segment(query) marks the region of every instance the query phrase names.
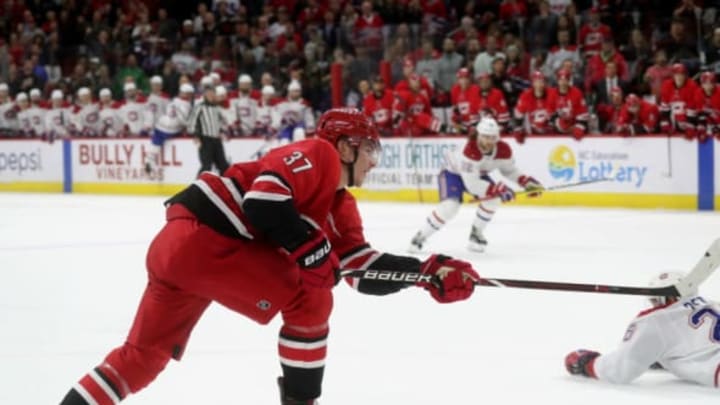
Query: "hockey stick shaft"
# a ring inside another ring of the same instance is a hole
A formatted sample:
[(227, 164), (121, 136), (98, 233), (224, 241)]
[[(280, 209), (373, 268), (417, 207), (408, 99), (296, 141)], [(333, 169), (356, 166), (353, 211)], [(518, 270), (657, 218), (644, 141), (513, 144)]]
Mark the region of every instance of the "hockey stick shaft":
[[(613, 180), (610, 178), (601, 178), (595, 179), (583, 180), (571, 183), (557, 185), (546, 187), (541, 190), (529, 191), (531, 190), (521, 190), (515, 191), (515, 195), (521, 195), (542, 192), (560, 190), (585, 185), (598, 183)], [(486, 201), (499, 198), (501, 197), (490, 197), (486, 196), (481, 198), (473, 199), (472, 202), (477, 202)]]
[[(654, 296), (675, 296), (679, 295), (675, 286), (658, 288), (619, 286), (615, 285), (587, 284), (546, 281), (515, 279), (483, 278), (475, 281), (475, 286), (490, 287), (500, 287), (566, 291), (603, 293)], [(350, 277), (365, 280), (369, 280), (404, 283), (415, 283), (422, 282), (431, 283), (435, 282), (434, 278), (430, 275), (411, 272), (384, 270), (344, 270), (340, 272), (340, 277)]]
[[(715, 271), (720, 265), (720, 237), (710, 245), (696, 265), (691, 269), (679, 283), (664, 287), (640, 287), (613, 285), (574, 283), (516, 279), (482, 278), (475, 281), (475, 286), (516, 288), (599, 293), (651, 296), (685, 296), (691, 293)], [(415, 272), (382, 270), (342, 270), (339, 276), (357, 278), (363, 280), (370, 280), (405, 283), (414, 283), (421, 282), (434, 283), (438, 281), (432, 276)]]

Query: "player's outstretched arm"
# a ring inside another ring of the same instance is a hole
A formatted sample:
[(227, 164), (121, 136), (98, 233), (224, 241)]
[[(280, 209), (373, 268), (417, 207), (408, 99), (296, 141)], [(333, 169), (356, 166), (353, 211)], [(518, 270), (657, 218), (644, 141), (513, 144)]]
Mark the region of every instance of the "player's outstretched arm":
[[(401, 283), (390, 281), (363, 279), (359, 280), (355, 279), (348, 280), (359, 292), (372, 295), (385, 295), (397, 292), (413, 285), (426, 289), (435, 300), (441, 303), (449, 303), (464, 300), (470, 297), (474, 291), (474, 281), (480, 278), (469, 262), (454, 259), (450, 257), (441, 255), (432, 255), (423, 262), (413, 257), (400, 256), (368, 250), (370, 254), (359, 257), (355, 260), (343, 260), (341, 264), (348, 264), (369, 270), (386, 270), (393, 271), (414, 272), (433, 276), (433, 283)], [(362, 261), (370, 262), (370, 264), (357, 266)]]

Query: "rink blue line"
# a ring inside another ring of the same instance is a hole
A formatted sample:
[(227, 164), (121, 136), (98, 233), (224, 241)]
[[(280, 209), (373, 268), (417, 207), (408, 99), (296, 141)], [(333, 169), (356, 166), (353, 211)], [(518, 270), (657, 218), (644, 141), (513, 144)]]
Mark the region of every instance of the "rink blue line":
[(44, 245), (12, 246), (0, 246), (0, 251), (5, 251), (9, 252), (16, 251), (45, 250), (66, 249), (86, 248), (105, 247), (116, 247), (148, 244), (150, 242), (144, 241), (127, 241), (123, 242), (107, 242), (85, 243), (76, 243), (52, 245)]
[(698, 142), (698, 210), (714, 210), (714, 201), (715, 197), (714, 186), (714, 150), (715, 146), (713, 140), (703, 142)]
[(72, 141), (69, 139), (64, 139), (63, 142), (63, 193), (72, 193), (73, 189), (72, 162)]

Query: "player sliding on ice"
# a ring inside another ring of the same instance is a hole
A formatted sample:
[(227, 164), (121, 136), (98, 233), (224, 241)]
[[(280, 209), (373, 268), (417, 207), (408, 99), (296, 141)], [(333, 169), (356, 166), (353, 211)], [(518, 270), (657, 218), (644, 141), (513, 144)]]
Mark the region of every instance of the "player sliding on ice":
[(537, 180), (530, 176), (521, 174), (515, 165), (510, 146), (500, 139), (500, 128), (493, 118), (483, 117), (476, 127), (476, 133), (470, 136), (464, 150), (446, 153), (444, 167), (438, 176), (440, 203), (427, 218), (424, 227), (416, 233), (411, 242), (410, 251), (419, 253), (429, 236), (441, 229), (445, 224), (456, 215), (462, 202), (463, 193), (468, 193), (480, 200), (470, 233), (468, 249), (482, 253), (488, 243), (483, 232), (501, 203), (512, 201), (515, 197), (514, 191), (503, 183), (494, 181), (488, 174), (498, 168), (501, 174), (508, 179), (519, 184), (534, 197), (541, 194), (543, 187)]
[[(626, 331), (621, 344), (615, 351), (602, 355), (598, 352), (586, 350), (578, 350), (566, 355), (565, 364), (570, 374), (584, 376), (619, 384), (629, 383), (653, 366), (657, 364), (681, 379), (704, 385), (718, 387), (720, 376), (720, 306), (704, 298), (695, 290), (682, 297), (651, 297), (652, 308), (641, 312), (629, 326)], [(683, 273), (667, 272), (656, 276), (650, 283), (650, 287), (662, 287), (678, 283), (683, 278)]]
[[(311, 405), (320, 396), (333, 298), (332, 289), (336, 282), (339, 268), (412, 272), (436, 276), (435, 281), (415, 284), (427, 289), (434, 299), (444, 304), (471, 297), (478, 276), (469, 263), (434, 254), (424, 262), (412, 257), (396, 256), (373, 249), (365, 239), (357, 203), (346, 187), (361, 186), (368, 172), (377, 164), (380, 149), (379, 136), (373, 123), (356, 109), (332, 109), (321, 115), (317, 129), (318, 139), (308, 139), (274, 149), (257, 161), (232, 165), (222, 176), (203, 171), (194, 183), (167, 201), (167, 223), (151, 244), (147, 256), (148, 283), (126, 342), (114, 350), (70, 390), (60, 405), (115, 404), (150, 384), (171, 359), (181, 359), (192, 329), (210, 303), (215, 301), (262, 324), (267, 324), (279, 313), (283, 315), (278, 348), (283, 377), (279, 380), (282, 405)], [(361, 293), (379, 295), (394, 293), (413, 284), (377, 280), (355, 279), (351, 284)], [(240, 398), (239, 402), (252, 403), (252, 399)]]

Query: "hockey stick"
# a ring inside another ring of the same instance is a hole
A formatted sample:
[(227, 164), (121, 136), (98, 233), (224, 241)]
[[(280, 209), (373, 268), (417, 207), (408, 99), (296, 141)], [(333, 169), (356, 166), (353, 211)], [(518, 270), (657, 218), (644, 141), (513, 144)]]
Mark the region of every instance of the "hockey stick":
[[(720, 238), (713, 242), (699, 261), (681, 281), (673, 285), (662, 287), (639, 287), (612, 285), (573, 283), (546, 281), (511, 279), (483, 278), (474, 281), (476, 286), (491, 287), (501, 287), (582, 292), (590, 292), (629, 295), (656, 296), (684, 296), (689, 294), (694, 290), (714, 272), (720, 264)], [(438, 283), (434, 276), (414, 272), (383, 270), (342, 270), (339, 276), (356, 278), (363, 280), (373, 280), (406, 283), (415, 283), (419, 282)]]
[[(546, 187), (541, 190), (519, 190), (514, 192), (515, 195), (522, 195), (534, 193), (540, 193), (548, 191), (552, 191), (565, 189), (583, 185), (592, 184), (613, 180), (612, 176), (598, 179), (582, 180), (577, 182), (557, 185)], [(490, 197), (486, 196), (481, 198), (472, 199), (471, 202), (477, 202), (486, 201), (499, 198), (501, 197)]]

